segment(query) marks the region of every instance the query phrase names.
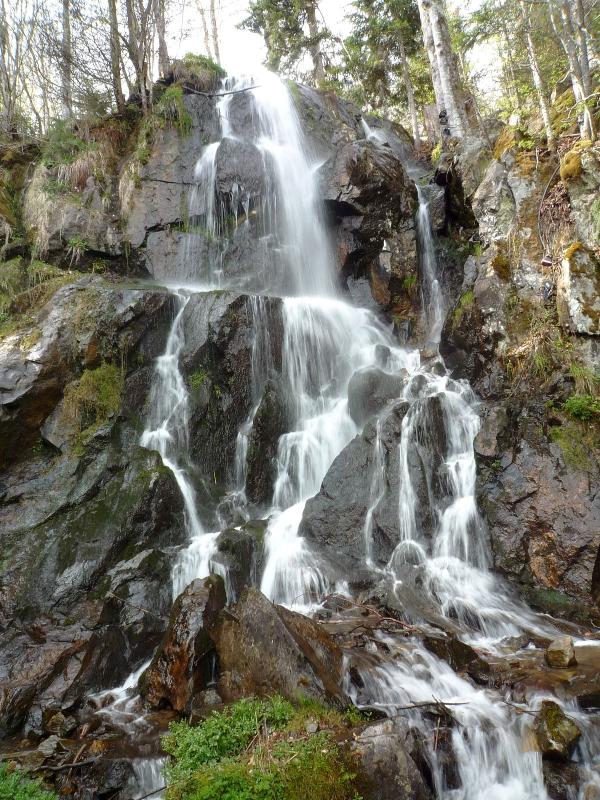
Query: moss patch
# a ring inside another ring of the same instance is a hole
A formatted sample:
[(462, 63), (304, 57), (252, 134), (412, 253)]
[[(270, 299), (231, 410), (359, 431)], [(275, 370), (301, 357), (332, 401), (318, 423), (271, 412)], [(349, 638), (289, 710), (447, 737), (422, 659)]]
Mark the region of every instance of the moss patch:
[(515, 128), (511, 126), (505, 126), (498, 137), (493, 150), (493, 156), (496, 160), (500, 160), (507, 151), (516, 145), (517, 141), (517, 132)]
[(106, 362), (94, 370), (86, 369), (80, 379), (69, 384), (64, 393), (64, 403), (65, 413), (76, 425), (80, 431), (77, 444), (82, 447), (98, 428), (102, 426), (113, 415), (119, 411), (124, 379), (123, 372), (114, 365)]
[(459, 327), (465, 314), (472, 309), (474, 298), (474, 294), (472, 290), (467, 290), (459, 299), (452, 316), (452, 329), (454, 330)]

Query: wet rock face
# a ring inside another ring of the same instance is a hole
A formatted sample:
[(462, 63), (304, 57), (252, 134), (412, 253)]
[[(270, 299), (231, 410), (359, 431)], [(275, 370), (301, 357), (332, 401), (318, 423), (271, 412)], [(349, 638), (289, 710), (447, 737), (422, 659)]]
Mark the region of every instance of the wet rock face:
[(354, 741), (351, 750), (360, 757), (357, 785), (361, 795), (367, 800), (394, 800), (405, 797), (414, 800), (431, 800), (434, 796), (425, 782), (410, 754), (411, 736), (406, 724), (399, 719), (383, 721), (375, 725), (368, 726)]
[[(577, 603), (592, 606), (595, 585), (594, 571), (600, 546), (600, 506), (592, 488), (593, 484), (588, 473), (565, 464), (560, 448), (543, 440), (539, 433), (533, 435), (529, 426), (521, 431), (523, 438), (506, 450), (507, 430), (514, 432), (514, 421), (508, 420), (501, 428), (491, 455), (486, 457), (494, 464), (480, 488), (481, 503), (488, 520), (496, 568), (511, 579), (535, 589), (528, 599), (535, 605), (553, 613), (561, 613), (558, 591), (571, 596)], [(545, 606), (544, 595), (548, 598)]]
[(394, 295), (400, 295), (404, 282), (417, 274), (416, 236), (414, 218), (416, 210), (416, 191), (412, 182), (408, 178), (400, 161), (390, 148), (378, 146), (366, 141), (346, 143), (320, 168), (322, 191), (337, 239), (338, 262), (342, 275), (356, 278), (364, 274), (370, 278), (372, 294), (380, 305), (389, 306)]
[(403, 377), (389, 374), (377, 367), (363, 369), (353, 375), (348, 386), (348, 407), (350, 415), (356, 424), (362, 427), (367, 420), (380, 412), (388, 402), (401, 396), (404, 385)]
[(168, 707), (180, 712), (188, 710), (195, 694), (205, 688), (210, 676), (201, 667), (208, 662), (208, 655), (214, 648), (211, 637), (218, 615), (225, 605), (226, 599), (223, 581), (219, 576), (211, 576), (201, 580), (194, 580), (177, 598), (172, 609), (167, 629), (149, 667), (140, 679), (140, 693), (152, 707)]
[[(170, 314), (170, 298), (162, 292), (120, 287), (99, 279), (84, 279), (59, 291), (38, 320), (40, 335), (34, 346), (18, 347), (27, 331), (5, 340), (0, 357), (0, 369), (5, 371), (1, 414), (8, 444), (14, 435), (21, 443), (3, 451), (4, 469), (0, 475), (0, 546), (4, 555), (0, 576), (0, 729), (6, 733), (25, 728), (41, 732), (43, 711), (64, 712), (77, 706), (88, 692), (118, 685), (160, 640), (172, 599), (166, 591), (170, 569), (166, 550), (180, 543), (183, 533), (181, 498), (171, 475), (161, 467), (160, 458), (138, 446), (144, 404), (151, 381), (153, 359), (162, 352)], [(65, 386), (79, 376), (84, 368), (92, 371), (117, 358), (122, 368), (123, 387), (116, 410), (79, 440), (72, 429), (62, 424), (65, 412), (61, 399)], [(51, 431), (46, 422), (51, 416), (55, 420)]]
[(233, 701), (245, 696), (263, 696), (277, 692), (294, 701), (301, 694), (328, 703), (344, 704), (346, 699), (342, 690), (343, 664), (341, 651), (328, 634), (324, 632), (316, 621), (273, 604), (256, 589), (250, 588), (245, 591), (237, 604), (222, 614), (214, 635), (221, 673), (218, 691), (225, 701)]
[[(409, 413), (409, 403), (402, 401), (392, 404), (377, 424), (372, 421), (336, 458), (325, 477), (319, 494), (307, 501), (299, 533), (329, 554), (334, 563), (342, 554), (359, 570), (364, 564), (368, 548), (374, 561), (381, 565), (386, 564), (400, 539), (399, 507), (401, 471), (401, 436), (410, 436), (407, 455), (412, 487), (417, 499), (415, 509), (417, 528), (423, 535), (425, 546), (435, 523), (428, 509), (443, 503), (448, 491), (444, 465), (447, 449), (442, 398), (438, 395), (418, 400)], [(384, 479), (377, 482), (377, 494), (373, 497), (372, 480), (374, 471), (383, 468)], [(371, 505), (370, 541), (366, 541), (365, 522)], [(377, 425), (380, 429), (380, 456), (377, 455)], [(376, 461), (382, 459), (382, 466)]]
[[(252, 365), (253, 353), (262, 346), (260, 337), (256, 339), (256, 327), (269, 331), (268, 342), (263, 341), (269, 365), (267, 372), (280, 373), (282, 332), (281, 300), (277, 298), (261, 298), (220, 291), (192, 296), (185, 310), (184, 320), (185, 342), (181, 366), (189, 387), (191, 411), (190, 426), (190, 454), (206, 484), (232, 486), (235, 478), (233, 472), (238, 431), (249, 416), (255, 403)], [(252, 498), (259, 501), (268, 496), (271, 474), (268, 463), (274, 450), (281, 422), (281, 404), (273, 383), (266, 383), (259, 387), (259, 424), (251, 439), (253, 451), (249, 460)], [(264, 459), (265, 472), (260, 471), (259, 459)]]

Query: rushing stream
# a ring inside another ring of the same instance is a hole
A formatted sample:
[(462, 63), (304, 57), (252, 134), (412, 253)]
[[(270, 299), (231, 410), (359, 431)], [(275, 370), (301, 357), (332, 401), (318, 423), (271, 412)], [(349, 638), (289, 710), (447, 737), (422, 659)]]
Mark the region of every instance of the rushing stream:
[[(254, 104), (253, 141), (262, 154), (272, 180), (272, 192), (263, 202), (262, 213), (277, 238), (277, 281), (283, 300), (282, 382), (291, 408), (289, 430), (279, 438), (276, 477), (266, 533), (266, 561), (259, 586), (275, 602), (309, 611), (329, 592), (347, 593), (346, 583), (298, 533), (306, 501), (317, 493), (333, 460), (359, 432), (348, 411), (348, 384), (356, 371), (381, 364), (381, 352), (386, 352), (385, 372), (405, 378), (401, 398), (410, 405), (401, 426), (398, 518), (400, 540), (386, 566), (376, 565), (372, 556), (373, 517), (383, 498), (382, 428), (389, 409), (381, 412), (373, 445), (375, 470), (370, 488), (370, 505), (364, 528), (365, 564), (403, 603), (415, 585), (439, 615), (460, 632), (461, 639), (490, 653), (503, 654), (503, 640), (526, 632), (552, 637), (553, 625), (514, 601), (505, 585), (492, 574), (485, 527), (476, 503), (476, 467), (473, 442), (479, 428), (476, 398), (466, 382), (452, 380), (436, 352), (446, 311), (429, 218), (426, 187), (418, 186), (419, 206), (417, 221), (421, 259), (421, 278), (428, 358), (422, 360), (418, 350), (398, 346), (391, 330), (371, 311), (353, 306), (336, 289), (335, 266), (319, 204), (314, 160), (306, 148), (292, 98), (282, 81), (264, 76), (260, 88), (250, 89)], [(452, 745), (458, 778), (451, 782), (433, 746), (428, 749), (429, 766), (438, 797), (447, 800), (546, 800), (540, 755), (525, 745), (529, 720), (496, 692), (474, 687), (414, 638), (380, 637), (370, 660), (357, 666), (362, 686), (347, 686), (359, 706), (378, 707), (390, 714), (408, 704), (444, 701), (453, 706)], [(188, 395), (179, 363), (183, 344), (183, 314), (196, 284), (237, 289), (226, 282), (219, 264), (185, 263), (186, 280), (172, 291), (176, 311), (163, 356), (158, 359), (143, 447), (157, 450), (174, 475), (184, 500), (189, 541), (173, 567), (173, 595), (177, 595), (191, 580), (224, 569), (213, 561), (220, 520), (216, 514), (214, 530), (205, 530), (201, 522), (188, 459)], [(262, 324), (264, 316), (260, 293), (252, 300), (255, 336), (252, 356), (254, 408), (238, 433), (234, 485), (227, 501), (243, 515), (247, 504), (245, 491), (247, 442), (271, 362), (269, 332)], [(410, 453), (438, 445), (428, 409), (432, 397), (441, 409), (445, 437), (443, 499), (431, 498), (432, 536), (423, 535)], [(218, 238), (224, 219), (215, 188), (218, 141), (206, 146), (196, 169), (197, 184), (190, 200), (190, 213), (202, 216), (204, 229)], [(159, 761), (136, 762), (140, 796), (161, 785)], [(581, 714), (585, 732), (579, 755), (586, 765), (588, 784), (600, 787), (600, 779), (592, 767), (592, 739)], [(131, 688), (137, 681), (130, 679), (106, 713), (130, 713)], [(229, 117), (230, 94), (218, 102), (223, 137), (236, 138)], [(434, 722), (417, 708), (411, 712), (411, 723), (429, 738)], [(386, 147), (385, 136), (365, 128), (374, 147)], [(227, 80), (225, 90), (249, 88), (252, 82)], [(240, 196), (240, 205), (248, 210), (250, 201)]]

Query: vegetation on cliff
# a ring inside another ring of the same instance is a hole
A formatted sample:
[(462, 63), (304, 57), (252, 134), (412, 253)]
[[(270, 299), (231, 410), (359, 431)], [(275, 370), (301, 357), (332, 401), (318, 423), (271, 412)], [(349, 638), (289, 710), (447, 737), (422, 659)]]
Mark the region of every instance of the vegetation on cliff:
[(354, 786), (353, 761), (337, 740), (348, 736), (350, 724), (361, 720), (358, 712), (347, 715), (329, 710), (313, 701), (305, 700), (294, 705), (277, 695), (265, 700), (242, 700), (210, 716), (198, 725), (191, 725), (186, 722), (171, 723), (169, 734), (163, 740), (163, 747), (173, 758), (166, 770), (169, 788), (167, 792), (167, 800), (303, 800), (308, 786), (312, 800), (360, 800)]

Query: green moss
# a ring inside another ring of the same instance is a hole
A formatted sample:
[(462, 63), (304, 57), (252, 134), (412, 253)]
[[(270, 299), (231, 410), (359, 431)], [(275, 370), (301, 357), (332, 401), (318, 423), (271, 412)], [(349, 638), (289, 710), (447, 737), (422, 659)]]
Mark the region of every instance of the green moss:
[(123, 372), (114, 365), (106, 362), (94, 370), (88, 369), (84, 371), (80, 379), (75, 381), (68, 385), (64, 393), (64, 404), (65, 412), (77, 426), (79, 430), (78, 445), (83, 446), (96, 430), (104, 424), (113, 415), (118, 412), (120, 405), (124, 379)]
[(472, 308), (474, 300), (474, 294), (472, 290), (467, 290), (460, 298), (454, 310), (452, 317), (452, 328), (453, 330), (459, 327), (464, 315)]
[(498, 251), (491, 260), (491, 265), (495, 272), (501, 280), (508, 281), (510, 280), (512, 272), (512, 267), (510, 258), (504, 249), (499, 249)]
[(553, 426), (550, 430), (550, 439), (560, 447), (565, 462), (569, 467), (586, 472), (594, 472), (597, 467), (600, 439), (596, 426), (583, 423), (576, 419), (565, 419), (561, 425)]
[(565, 154), (561, 160), (560, 167), (560, 177), (562, 181), (567, 183), (575, 180), (581, 175), (582, 169), (582, 164), (580, 151), (574, 148)]
[(7, 763), (0, 763), (0, 800), (57, 800), (57, 795), (53, 792), (46, 790), (39, 781), (35, 781), (28, 778), (21, 772), (11, 768)]
[(511, 126), (505, 126), (498, 137), (493, 150), (493, 156), (496, 160), (500, 160), (504, 154), (516, 144), (516, 129)]
[[(333, 712), (313, 701), (303, 700), (296, 706), (276, 695), (268, 700), (243, 700), (220, 712), (215, 712), (198, 726), (193, 727), (184, 722), (171, 723), (169, 735), (163, 740), (164, 749), (175, 759), (167, 766), (168, 800), (306, 800), (308, 790), (312, 800), (360, 800), (353, 787), (354, 776), (351, 767), (335, 740), (332, 730), (322, 730), (337, 725), (348, 728), (348, 722), (340, 712)], [(306, 724), (309, 720), (322, 729), (307, 736)]]

